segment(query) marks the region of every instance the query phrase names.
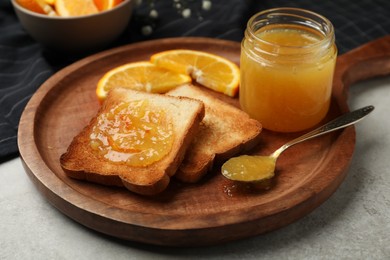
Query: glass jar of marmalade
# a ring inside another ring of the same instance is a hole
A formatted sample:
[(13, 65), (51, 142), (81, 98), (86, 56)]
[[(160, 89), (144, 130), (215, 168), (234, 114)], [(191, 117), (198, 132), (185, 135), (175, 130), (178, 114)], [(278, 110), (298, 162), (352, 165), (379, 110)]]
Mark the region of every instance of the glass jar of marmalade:
[(318, 123), (324, 118), (328, 111), (330, 103), (333, 77), (337, 53), (333, 26), (329, 20), (322, 16), (307, 10), (292, 8), (278, 8), (264, 11), (253, 16), (248, 22), (241, 48), (241, 82), (239, 96), (241, 108), (252, 117), (260, 121), (265, 129), (280, 132), (292, 132), (304, 130), (312, 127)]

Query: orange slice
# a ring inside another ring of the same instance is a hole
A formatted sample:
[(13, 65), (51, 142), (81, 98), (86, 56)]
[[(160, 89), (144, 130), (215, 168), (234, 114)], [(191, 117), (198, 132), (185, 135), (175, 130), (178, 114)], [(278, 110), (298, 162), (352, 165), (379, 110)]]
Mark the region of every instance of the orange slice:
[(220, 56), (200, 51), (177, 49), (179, 50), (173, 50), (165, 51), (155, 54), (151, 58), (151, 62), (160, 67), (168, 69), (180, 73), (184, 73), (191, 76), (195, 81), (204, 86), (219, 92), (221, 92), (230, 96), (235, 96), (238, 90), (240, 73), (236, 64)]
[(46, 13), (40, 4), (35, 0), (17, 0), (17, 3), (21, 6), (31, 11), (42, 14), (46, 14)]
[(18, 3), (23, 7), (29, 10), (37, 13), (44, 14), (51, 16), (57, 16), (56, 12), (55, 12), (50, 4), (49, 4), (44, 0), (17, 0)]
[(57, 12), (59, 15), (64, 17), (77, 16), (88, 15), (98, 13), (99, 10), (97, 8), (93, 1), (94, 0), (56, 0), (55, 3), (55, 8)]
[(121, 0), (94, 0), (94, 3), (99, 11), (103, 11), (111, 9), (123, 1)]
[(55, 0), (44, 0), (45, 3), (50, 5), (53, 6), (55, 5)]
[(181, 74), (162, 68), (156, 66), (146, 61), (130, 63), (115, 68), (107, 72), (99, 81), (97, 86), (96, 93), (100, 101), (104, 100), (109, 90), (116, 87), (122, 87), (142, 91), (157, 93), (164, 93), (179, 85), (191, 82), (191, 78), (185, 74)]

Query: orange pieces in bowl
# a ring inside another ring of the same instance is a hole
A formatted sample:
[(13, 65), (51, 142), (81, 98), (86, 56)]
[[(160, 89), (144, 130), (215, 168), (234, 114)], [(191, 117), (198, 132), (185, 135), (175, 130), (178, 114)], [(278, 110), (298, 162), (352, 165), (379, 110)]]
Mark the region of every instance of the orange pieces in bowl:
[(64, 17), (80, 16), (85, 15), (89, 15), (97, 13), (101, 11), (105, 11), (111, 9), (123, 1), (124, 0), (16, 0), (20, 5), (28, 10), (42, 14), (54, 15)]
[(121, 0), (94, 0), (94, 3), (99, 11), (103, 11), (111, 9), (123, 1)]
[(42, 14), (46, 14), (46, 13), (40, 3), (36, 0), (17, 0), (18, 4), (24, 8), (34, 12)]
[(55, 0), (55, 9), (59, 16), (65, 17), (87, 15), (98, 13), (98, 10), (96, 6), (93, 1), (94, 0)]
[(189, 83), (193, 80), (202, 85), (215, 91), (234, 97), (238, 91), (240, 71), (236, 64), (220, 56), (205, 52), (189, 50), (171, 50), (153, 54), (150, 61), (144, 61), (129, 63), (112, 69), (103, 75), (97, 85), (96, 93), (100, 101), (104, 100), (109, 90), (116, 87), (121, 87), (130, 88), (136, 90), (157, 93), (164, 93), (180, 85)]

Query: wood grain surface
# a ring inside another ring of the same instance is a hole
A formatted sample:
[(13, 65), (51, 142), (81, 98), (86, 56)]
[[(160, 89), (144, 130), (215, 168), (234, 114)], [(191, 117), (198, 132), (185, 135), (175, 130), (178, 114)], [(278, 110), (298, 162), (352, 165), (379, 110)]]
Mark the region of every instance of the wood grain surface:
[[(159, 245), (176, 246), (200, 246), (221, 243), (268, 232), (289, 224), (308, 214), (333, 194), (346, 176), (355, 145), (355, 129), (351, 127), (297, 145), (284, 152), (278, 160), (276, 176), (270, 190), (259, 190), (254, 187), (239, 185), (225, 179), (220, 173), (220, 165), (215, 165), (212, 173), (196, 184), (184, 184), (172, 178), (168, 189), (155, 197), (146, 197), (134, 194), (123, 188), (113, 188), (67, 178), (60, 166), (59, 158), (66, 150), (72, 139), (89, 121), (95, 114), (99, 106), (95, 93), (96, 84), (101, 76), (110, 69), (128, 62), (148, 60), (151, 54), (168, 49), (185, 48), (205, 51), (221, 55), (239, 64), (240, 43), (206, 38), (172, 38), (133, 44), (106, 51), (83, 59), (61, 70), (44, 83), (31, 99), (24, 111), (19, 126), (18, 143), (25, 170), (44, 197), (64, 214), (87, 227), (118, 238)], [(331, 108), (325, 122), (349, 110), (347, 102), (349, 85), (360, 80), (390, 73), (390, 37), (385, 37), (338, 57), (334, 82)], [(263, 130), (260, 144), (253, 150), (253, 154), (268, 155), (283, 144), (303, 133), (283, 134)], [(238, 100), (215, 94), (222, 99), (238, 107)]]

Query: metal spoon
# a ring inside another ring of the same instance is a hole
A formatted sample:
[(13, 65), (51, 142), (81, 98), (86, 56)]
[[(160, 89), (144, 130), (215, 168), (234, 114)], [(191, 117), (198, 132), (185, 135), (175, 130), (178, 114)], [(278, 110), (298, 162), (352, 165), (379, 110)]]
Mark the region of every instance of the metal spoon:
[(273, 178), (276, 165), (276, 161), (280, 154), (290, 147), (301, 142), (311, 139), (318, 136), (323, 135), (354, 124), (362, 119), (374, 110), (374, 106), (367, 106), (345, 114), (344, 114), (322, 126), (295, 139), (287, 143), (282, 146), (269, 156), (251, 156), (245, 155), (232, 158), (223, 164), (222, 169), (222, 174), (227, 178), (231, 180), (245, 182), (257, 182)]

